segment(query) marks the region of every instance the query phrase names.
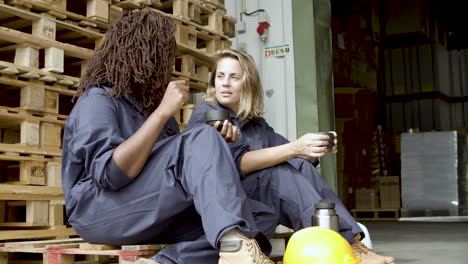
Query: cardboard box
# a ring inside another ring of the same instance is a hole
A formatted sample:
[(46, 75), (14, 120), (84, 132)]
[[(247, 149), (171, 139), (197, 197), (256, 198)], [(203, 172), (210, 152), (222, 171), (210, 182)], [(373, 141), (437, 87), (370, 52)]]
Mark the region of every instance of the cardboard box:
[(387, 209), (400, 208), (400, 199), (401, 201), (400, 192), (400, 176), (384, 176), (379, 178), (380, 200), (380, 204), (382, 209)]
[(358, 209), (372, 209), (379, 208), (379, 203), (376, 190), (372, 189), (361, 188), (355, 190), (355, 208)]

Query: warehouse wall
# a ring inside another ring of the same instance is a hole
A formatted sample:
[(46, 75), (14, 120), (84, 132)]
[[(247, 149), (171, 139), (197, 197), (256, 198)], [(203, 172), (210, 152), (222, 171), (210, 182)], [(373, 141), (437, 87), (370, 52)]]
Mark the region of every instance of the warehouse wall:
[[(264, 47), (273, 46), (284, 44), (290, 44), (293, 48), (291, 1), (275, 0), (226, 0), (225, 5), (229, 16), (237, 17), (238, 23), (235, 28), (239, 30), (241, 23), (245, 22), (245, 33), (236, 32), (236, 37), (233, 41), (232, 45), (234, 48), (243, 49), (251, 55), (255, 60), (260, 71), (263, 87), (265, 91), (265, 117), (272, 127), (279, 133), (291, 140), (296, 139), (296, 121), (294, 67), (294, 57), (292, 51), (289, 55), (281, 57), (264, 57)], [(264, 20), (265, 16), (261, 13), (251, 16), (242, 15), (242, 22), (240, 15), (243, 5), (247, 13), (260, 9), (264, 9), (269, 18), (270, 27), (266, 41), (262, 43), (257, 32), (258, 23)]]

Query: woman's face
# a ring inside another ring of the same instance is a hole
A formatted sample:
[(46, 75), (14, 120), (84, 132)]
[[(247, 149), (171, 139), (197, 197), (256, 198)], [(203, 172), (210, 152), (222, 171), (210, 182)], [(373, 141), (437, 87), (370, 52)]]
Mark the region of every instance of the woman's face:
[(237, 113), (238, 112), (239, 104), (243, 87), (242, 81), (244, 72), (238, 60), (231, 58), (223, 58), (218, 62), (216, 71), (215, 80), (215, 90), (216, 98), (219, 104), (224, 106), (232, 110)]

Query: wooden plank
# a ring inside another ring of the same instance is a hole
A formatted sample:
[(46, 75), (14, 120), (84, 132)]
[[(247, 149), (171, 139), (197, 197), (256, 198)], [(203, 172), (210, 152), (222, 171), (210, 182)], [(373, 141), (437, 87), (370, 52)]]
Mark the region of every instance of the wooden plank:
[(0, 143), (0, 153), (3, 152), (13, 153), (26, 154), (34, 154), (52, 156), (57, 156), (57, 157), (61, 156), (61, 151), (56, 149), (27, 146), (23, 144), (4, 144)]
[(67, 239), (60, 239), (50, 240), (34, 241), (14, 242), (8, 242), (4, 244), (4, 247), (17, 248), (45, 248), (45, 246), (50, 245), (66, 244), (83, 242), (85, 241), (81, 238), (71, 238)]
[(202, 61), (206, 62), (207, 63), (211, 63), (214, 61), (213, 56), (210, 56), (204, 53), (202, 53), (187, 46), (183, 44), (177, 44), (178, 51), (181, 53), (185, 53), (186, 54), (191, 55), (198, 58)]
[(0, 39), (7, 40), (14, 43), (27, 43), (34, 44), (43, 48), (48, 48), (52, 47), (63, 50), (65, 55), (86, 60), (91, 58), (94, 51), (92, 50), (52, 40), (45, 39), (41, 39), (30, 34), (25, 33), (15, 30), (3, 27), (0, 27)]
[(185, 80), (189, 80), (189, 85), (192, 92), (201, 92), (206, 91), (207, 87), (208, 87), (208, 83), (204, 82), (202, 82), (186, 74), (181, 73), (177, 72), (172, 72), (173, 79), (177, 80), (181, 79)]
[[(45, 249), (43, 248), (36, 248), (38, 249), (32, 248), (23, 248), (5, 247), (0, 247), (0, 254), (4, 254), (5, 252), (12, 253), (17, 253), (15, 252), (22, 253), (39, 253), (41, 254), (45, 252)], [(8, 261), (8, 257), (7, 257), (3, 260), (6, 262), (1, 262), (1, 256), (0, 259), (0, 263), (3, 264), (10, 263), (5, 261)]]
[[(52, 161), (56, 162), (60, 162), (60, 160), (55, 158), (48, 158), (33, 156), (26, 156), (12, 155), (12, 153), (8, 153), (10, 154), (0, 154), (0, 160), (9, 161), (37, 161), (48, 162)], [(27, 184), (25, 183), (19, 183), (22, 184)]]
[[(209, 28), (204, 27), (204, 26), (193, 22), (186, 18), (180, 16), (176, 16), (171, 14), (169, 14), (157, 9), (151, 9), (163, 15), (169, 16), (176, 21), (182, 22), (185, 24), (197, 29), (201, 31), (204, 31), (212, 35), (217, 36), (223, 39), (229, 39), (229, 37), (219, 32), (213, 30)], [(206, 10), (206, 7), (202, 6), (202, 12), (204, 7)]]
[(113, 250), (120, 249), (120, 247), (116, 246), (107, 245), (97, 244), (84, 243), (80, 243), (79, 245), (79, 249), (82, 250)]
[[(0, 83), (6, 85), (20, 88), (23, 87), (27, 87), (31, 86), (31, 82), (17, 80), (5, 77), (0, 77)], [(73, 96), (76, 94), (76, 90), (65, 89), (63, 88), (46, 85), (35, 83), (33, 84), (38, 87), (42, 87), (47, 90), (59, 92), (61, 94), (66, 95)]]
[(166, 247), (170, 246), (170, 244), (154, 244), (150, 245), (125, 245), (120, 248), (124, 251), (131, 251), (148, 250), (160, 250)]
[(29, 239), (46, 238), (55, 237), (72, 236), (76, 236), (76, 232), (71, 228), (67, 228), (65, 229), (54, 229), (34, 230), (30, 230), (4, 231), (0, 232), (0, 240), (25, 239)]
[(84, 24), (90, 25), (104, 29), (108, 29), (109, 25), (108, 22), (104, 23), (98, 20), (94, 20), (85, 16), (72, 12), (67, 11), (62, 8), (58, 8), (47, 4), (38, 2), (34, 0), (23, 0), (21, 1), (32, 6), (31, 11), (38, 12), (43, 13), (41, 12), (46, 12), (58, 18), (64, 19), (68, 18), (74, 21), (78, 21)]
[[(16, 127), (20, 125), (22, 121), (37, 122), (44, 122), (59, 125), (63, 127), (66, 121), (67, 115), (48, 115), (47, 113), (31, 111), (28, 111), (21, 108), (14, 108), (10, 107), (0, 106), (0, 128), (9, 128)], [(41, 116), (37, 116), (38, 113)]]
[(0, 225), (0, 227), (11, 227), (15, 228), (22, 227), (20, 228), (35, 227), (47, 227), (48, 225), (44, 223), (39, 223), (21, 222), (1, 222)]
[[(61, 187), (49, 186), (27, 186), (7, 184), (0, 184), (0, 194), (7, 194), (30, 195), (36, 195), (51, 196), (56, 199), (46, 199), (49, 200), (63, 200), (63, 192)], [(16, 199), (10, 199), (8, 200), (16, 200)], [(18, 201), (23, 199), (17, 199)]]

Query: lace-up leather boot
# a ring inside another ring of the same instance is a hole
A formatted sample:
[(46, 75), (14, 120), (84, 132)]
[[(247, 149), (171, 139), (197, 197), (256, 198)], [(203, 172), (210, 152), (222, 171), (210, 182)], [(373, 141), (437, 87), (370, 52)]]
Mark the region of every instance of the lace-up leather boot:
[(356, 257), (360, 258), (362, 260), (361, 264), (396, 264), (396, 262), (394, 258), (389, 256), (383, 256), (376, 253), (371, 249), (370, 249), (361, 242), (361, 238), (360, 234), (357, 234), (354, 238), (355, 243), (351, 245), (354, 253)]
[(250, 239), (244, 236), (239, 232), (237, 231), (238, 239), (232, 240), (221, 240), (220, 245), (220, 254), (219, 264), (275, 264), (261, 251), (260, 247), (255, 239)]

